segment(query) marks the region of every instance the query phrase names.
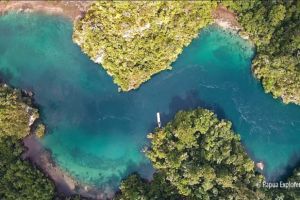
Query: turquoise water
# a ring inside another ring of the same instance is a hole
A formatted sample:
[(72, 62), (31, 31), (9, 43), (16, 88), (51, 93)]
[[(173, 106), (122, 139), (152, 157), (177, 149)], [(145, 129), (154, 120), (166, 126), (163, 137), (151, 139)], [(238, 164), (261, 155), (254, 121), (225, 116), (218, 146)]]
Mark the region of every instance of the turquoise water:
[(48, 128), (48, 134), (42, 140), (43, 145), (50, 150), (59, 166), (66, 170), (82, 182), (99, 187), (117, 187), (123, 177), (134, 171), (138, 171), (145, 177), (150, 177), (153, 170), (141, 151), (148, 142), (145, 135), (156, 127), (156, 112), (161, 112), (163, 124), (171, 119), (177, 110), (193, 108), (200, 106), (214, 110), (220, 118), (226, 118), (232, 121), (234, 130), (240, 134), (249, 155), (256, 161), (263, 161), (266, 165), (264, 173), (268, 179), (273, 180), (284, 174), (300, 160), (300, 106), (292, 105), (286, 105), (264, 93), (260, 84), (251, 74), (250, 66), (253, 50), (250, 44), (234, 34), (213, 26), (207, 28), (201, 32), (200, 37), (192, 42), (173, 65), (173, 70), (160, 73), (144, 84), (138, 90), (125, 93), (118, 93), (117, 87), (103, 69), (89, 60), (71, 40), (72, 27), (70, 22), (59, 17), (24, 14), (10, 14), (0, 17), (0, 68), (1, 76), (13, 86), (33, 91), (35, 95), (35, 101), (40, 106), (43, 120)]

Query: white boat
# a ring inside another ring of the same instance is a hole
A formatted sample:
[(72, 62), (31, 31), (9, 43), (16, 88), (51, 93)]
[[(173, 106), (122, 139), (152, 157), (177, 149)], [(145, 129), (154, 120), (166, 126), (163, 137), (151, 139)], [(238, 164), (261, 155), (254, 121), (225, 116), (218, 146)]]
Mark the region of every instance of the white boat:
[(157, 122), (159, 129), (161, 126), (160, 113), (158, 111), (157, 113)]

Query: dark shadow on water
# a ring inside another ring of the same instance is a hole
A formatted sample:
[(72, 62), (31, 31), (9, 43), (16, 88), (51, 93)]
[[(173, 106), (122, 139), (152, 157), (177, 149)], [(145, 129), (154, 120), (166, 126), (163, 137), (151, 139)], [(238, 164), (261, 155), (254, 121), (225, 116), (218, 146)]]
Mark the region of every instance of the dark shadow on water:
[[(281, 181), (286, 182), (288, 178), (290, 178), (293, 174), (294, 170), (300, 167), (300, 154), (294, 153), (291, 157), (288, 162), (288, 165), (284, 166), (283, 165), (278, 167), (272, 174), (266, 173), (266, 171), (262, 171), (258, 170), (265, 178), (267, 182), (279, 182)], [(257, 160), (254, 155), (249, 149), (245, 149), (248, 155), (255, 163), (260, 162), (263, 160)], [(264, 164), (264, 168), (268, 168), (268, 166), (265, 162)], [(244, 143), (243, 146), (245, 146)]]
[(279, 167), (279, 170), (278, 170), (270, 176), (266, 177), (268, 181), (281, 181), (285, 182), (291, 176), (296, 168), (300, 167), (300, 154), (294, 153), (289, 160), (288, 164), (287, 166), (283, 166)]
[[(171, 101), (169, 105), (169, 112), (167, 113), (165, 112), (161, 113), (161, 116), (162, 126), (165, 126), (168, 122), (172, 120), (178, 111), (183, 110), (190, 110), (198, 108), (204, 108), (212, 111), (217, 114), (218, 118), (221, 119), (225, 119), (226, 117), (224, 111), (220, 106), (216, 104), (210, 103), (204, 101), (199, 97), (199, 93), (195, 90), (190, 90), (183, 96), (185, 97), (178, 96), (174, 96)], [(154, 130), (154, 128), (158, 125), (154, 124), (150, 128), (150, 130)]]
[(1, 84), (6, 83), (6, 82), (2, 75), (1, 74), (0, 72), (0, 82)]
[(1, 70), (0, 75), (0, 83), (9, 83), (9, 80), (11, 80), (13, 76), (8, 70)]
[[(171, 101), (169, 105), (169, 111), (168, 113), (164, 112), (160, 113), (162, 126), (164, 126), (173, 119), (177, 112), (183, 110), (190, 110), (198, 108), (204, 108), (212, 111), (216, 114), (219, 119), (226, 119), (226, 116), (224, 111), (218, 104), (205, 102), (199, 97), (199, 93), (195, 90), (190, 90), (183, 96), (185, 97), (179, 96), (174, 96)], [(147, 130), (147, 133), (153, 132), (157, 126), (157, 123), (153, 122), (153, 124), (152, 122)]]

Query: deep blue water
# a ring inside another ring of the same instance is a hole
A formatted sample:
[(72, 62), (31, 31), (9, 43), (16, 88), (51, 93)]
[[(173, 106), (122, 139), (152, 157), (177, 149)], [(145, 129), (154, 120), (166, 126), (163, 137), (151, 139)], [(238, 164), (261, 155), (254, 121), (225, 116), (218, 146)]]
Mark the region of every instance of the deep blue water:
[(199, 38), (195, 39), (184, 51), (173, 65), (173, 70), (161, 72), (137, 90), (126, 93), (119, 93), (112, 80), (101, 67), (89, 60), (71, 40), (72, 26), (70, 22), (62, 18), (31, 14), (11, 14), (0, 17), (0, 68), (1, 76), (10, 84), (16, 87), (34, 91), (35, 100), (41, 109), (42, 119), (48, 128), (48, 133), (42, 140), (43, 145), (51, 151), (58, 165), (82, 182), (99, 187), (117, 187), (123, 177), (134, 171), (138, 171), (146, 177), (151, 177), (152, 169), (149, 162), (140, 150), (148, 143), (146, 136), (156, 125), (156, 112), (161, 112), (164, 123), (171, 119), (177, 110), (193, 108), (200, 106), (211, 109), (217, 113), (219, 118), (225, 118), (232, 121), (234, 130), (240, 134), (246, 149), (253, 160), (264, 162), (266, 166), (263, 172), (268, 179), (273, 180), (284, 174), (300, 160), (300, 106), (292, 105), (285, 105), (279, 100), (274, 100), (271, 95), (265, 94), (259, 82), (252, 77), (250, 66), (254, 51), (250, 43), (231, 33), (214, 26), (209, 27), (201, 31)]

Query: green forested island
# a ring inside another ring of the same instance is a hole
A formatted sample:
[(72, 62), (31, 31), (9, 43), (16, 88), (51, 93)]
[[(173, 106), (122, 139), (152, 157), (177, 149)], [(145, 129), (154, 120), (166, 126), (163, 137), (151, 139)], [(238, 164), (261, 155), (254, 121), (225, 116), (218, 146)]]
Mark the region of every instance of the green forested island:
[[(126, 200), (136, 199), (140, 200), (165, 199), (197, 199), (201, 200), (208, 199), (239, 199), (243, 200), (247, 199), (251, 200), (258, 199), (265, 200), (280, 199), (298, 199), (300, 194), (298, 188), (285, 189), (279, 188), (275, 188), (267, 189), (262, 187), (264, 178), (255, 168), (254, 163), (247, 155), (241, 143), (238, 135), (231, 130), (231, 122), (224, 120), (219, 120), (214, 113), (205, 109), (199, 108), (191, 111), (180, 111), (176, 114), (175, 118), (164, 127), (148, 135), (151, 140), (151, 145), (146, 154), (151, 161), (156, 171), (153, 180), (149, 182), (140, 178), (137, 174), (133, 174), (123, 181), (120, 188), (121, 192), (117, 195), (117, 199)], [(295, 169), (294, 174), (286, 181), (295, 182), (300, 182), (300, 171)]]
[(92, 60), (102, 65), (113, 78), (115, 83), (124, 91), (138, 88), (144, 82), (150, 79), (151, 76), (163, 70), (171, 68), (171, 64), (188, 44), (198, 35), (200, 29), (212, 22), (211, 11), (216, 8), (217, 3), (207, 1), (189, 2), (153, 1), (155, 2), (139, 1), (131, 2), (127, 1), (119, 2), (113, 2), (101, 1), (91, 5), (82, 19), (77, 21), (74, 27), (74, 32), (73, 39)]
[[(239, 136), (232, 131), (230, 122), (223, 120), (218, 120), (215, 114), (208, 110), (200, 108), (192, 111), (181, 111), (176, 114), (175, 118), (164, 127), (148, 135), (151, 140), (151, 146), (146, 153), (157, 172), (152, 183), (144, 184), (134, 174), (121, 184), (122, 199), (172, 199), (172, 195), (176, 194), (177, 199), (236, 199), (265, 199), (266, 196), (260, 188), (263, 180), (262, 176), (255, 172), (254, 162), (247, 156), (240, 142)], [(156, 189), (156, 192), (150, 192)]]
[(194, 198), (204, 199), (230, 196), (234, 197), (243, 196), (250, 199), (260, 195), (256, 192), (258, 184), (262, 181), (262, 177), (255, 174), (254, 166), (254, 162), (248, 158), (240, 142), (240, 137), (231, 130), (231, 123), (227, 121), (217, 119), (216, 115), (210, 111), (203, 109), (198, 109), (191, 111), (181, 111), (177, 113), (174, 119), (163, 128), (148, 136), (151, 140), (151, 148), (146, 154), (152, 162), (155, 169), (159, 170), (165, 173), (167, 178), (178, 190), (182, 195)]
[[(95, 61), (101, 64), (113, 78), (122, 90), (126, 91), (137, 88), (154, 74), (166, 69), (170, 69), (172, 63), (182, 51), (198, 34), (200, 29), (213, 22), (212, 12), (217, 6), (217, 1), (197, 1), (195, 2), (98, 2), (90, 7), (84, 17), (75, 23), (73, 39), (81, 47), (83, 51)], [(262, 1), (258, 0), (245, 2), (237, 0), (238, 1), (221, 1), (220, 5), (225, 6), (236, 13), (238, 21), (243, 28), (242, 33), (250, 36), (257, 49), (257, 53), (253, 61), (252, 69), (255, 76), (262, 81), (265, 91), (271, 93), (275, 98), (280, 97), (286, 103), (293, 103), (300, 104), (300, 66), (299, 61), (300, 53), (299, 49), (300, 41), (299, 37), (300, 23), (299, 13), (300, 9), (300, 4), (298, 0), (290, 1)]]

